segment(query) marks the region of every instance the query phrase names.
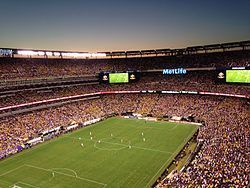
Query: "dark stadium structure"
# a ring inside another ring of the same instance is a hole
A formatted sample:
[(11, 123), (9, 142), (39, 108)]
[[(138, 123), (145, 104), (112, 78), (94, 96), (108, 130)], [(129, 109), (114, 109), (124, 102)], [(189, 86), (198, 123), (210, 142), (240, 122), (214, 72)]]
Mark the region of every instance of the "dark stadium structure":
[[(61, 126), (69, 125), (73, 122), (80, 124), (93, 119), (115, 115), (137, 113), (154, 117), (170, 119), (174, 116), (180, 117), (188, 121), (203, 123), (196, 138), (198, 145), (190, 156), (190, 160), (184, 166), (182, 170), (173, 172), (164, 171), (152, 187), (192, 187), (204, 185), (206, 187), (245, 187), (249, 185), (250, 164), (249, 155), (250, 142), (249, 111), (249, 76), (245, 82), (227, 82), (227, 70), (249, 70), (250, 62), (250, 41), (239, 42), (188, 47), (181, 49), (164, 49), (150, 50), (88, 53), (84, 52), (68, 52), (60, 51), (0, 48), (0, 159), (3, 159), (24, 149), (28, 141), (38, 137), (45, 131)], [(128, 73), (128, 83), (108, 84), (109, 73)]]

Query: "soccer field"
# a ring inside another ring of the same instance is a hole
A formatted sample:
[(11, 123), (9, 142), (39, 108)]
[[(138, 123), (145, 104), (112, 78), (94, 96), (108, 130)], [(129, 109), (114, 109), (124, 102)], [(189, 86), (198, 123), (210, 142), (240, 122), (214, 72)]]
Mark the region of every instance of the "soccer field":
[(165, 122), (145, 122), (145, 120), (141, 120), (117, 118), (111, 118), (95, 124), (61, 136), (57, 138), (38, 145), (4, 160), (0, 161), (0, 187), (45, 188), (51, 187), (56, 188), (67, 187), (71, 188), (90, 187), (150, 187), (160, 175), (172, 160), (196, 131), (199, 127), (189, 124), (181, 124)]

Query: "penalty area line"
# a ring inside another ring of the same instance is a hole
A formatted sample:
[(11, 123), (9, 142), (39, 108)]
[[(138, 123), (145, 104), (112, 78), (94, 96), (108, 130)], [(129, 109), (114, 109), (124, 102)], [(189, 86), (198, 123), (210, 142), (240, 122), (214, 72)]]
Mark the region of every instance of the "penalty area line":
[(18, 184), (22, 184), (30, 187), (36, 188), (40, 188), (40, 187), (29, 184), (21, 181), (19, 181), (13, 185), (17, 185), (18, 187)]
[(6, 175), (10, 173), (23, 167), (24, 166), (26, 165), (22, 165), (20, 166), (19, 166), (4, 173), (0, 175), (0, 177)]
[(85, 181), (86, 181), (97, 184), (101, 185), (105, 187), (107, 184), (93, 180), (87, 178), (76, 176), (75, 176), (61, 172), (56, 171), (40, 167), (32, 165), (26, 164), (24, 165), (32, 168), (35, 168), (41, 170), (49, 172), (52, 172), (66, 176), (78, 179)]

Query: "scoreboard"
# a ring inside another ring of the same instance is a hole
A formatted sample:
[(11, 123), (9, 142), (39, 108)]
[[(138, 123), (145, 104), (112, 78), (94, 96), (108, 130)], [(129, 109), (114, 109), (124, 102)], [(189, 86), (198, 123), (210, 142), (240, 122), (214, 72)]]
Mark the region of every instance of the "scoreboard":
[(109, 73), (109, 83), (128, 83), (129, 81), (129, 74), (127, 73)]
[(129, 71), (125, 72), (103, 72), (99, 73), (99, 81), (102, 83), (116, 84), (120, 83), (128, 83), (138, 81), (140, 78), (140, 72), (138, 71)]
[(250, 83), (250, 70), (226, 70), (226, 82), (233, 83)]
[[(210, 70), (217, 83), (228, 84), (249, 84), (250, 82), (250, 67), (231, 67), (229, 68), (213, 68), (213, 70)], [(99, 83), (116, 84), (131, 83), (140, 80), (141, 76), (148, 76), (148, 74), (155, 74), (150, 76), (155, 76), (160, 79), (162, 78), (158, 75), (156, 75), (156, 72), (143, 72), (136, 70), (137, 71), (132, 71), (116, 72), (112, 71), (100, 72), (99, 75)], [(195, 70), (190, 71), (190, 76), (192, 75), (191, 72), (195, 75), (197, 71), (203, 71), (198, 68)], [(173, 71), (171, 69), (171, 75)], [(177, 73), (173, 72), (176, 74), (179, 74)], [(186, 71), (185, 73), (182, 74), (186, 74)]]
[(232, 68), (218, 69), (217, 70), (217, 80), (221, 83), (234, 83), (249, 84), (250, 82), (250, 72), (249, 67), (230, 67)]

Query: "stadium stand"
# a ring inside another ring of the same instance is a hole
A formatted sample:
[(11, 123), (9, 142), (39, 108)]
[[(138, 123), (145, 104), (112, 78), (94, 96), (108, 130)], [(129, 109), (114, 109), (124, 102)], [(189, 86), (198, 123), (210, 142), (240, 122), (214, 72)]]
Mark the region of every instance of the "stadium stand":
[[(194, 187), (198, 185), (202, 187), (245, 187), (249, 185), (249, 176), (250, 172), (249, 163), (249, 137), (250, 133), (249, 120), (249, 103), (248, 99), (220, 96), (193, 95), (171, 94), (166, 95), (155, 93), (153, 94), (119, 94), (101, 95), (91, 100), (80, 100), (52, 107), (48, 106), (38, 110), (33, 110), (28, 113), (13, 114), (0, 118), (0, 158), (5, 158), (10, 154), (18, 151), (17, 147), (22, 146), (29, 140), (37, 137), (41, 132), (61, 126), (79, 123), (113, 114), (120, 114), (124, 112), (134, 112), (144, 114), (151, 114), (155, 116), (174, 115), (184, 117), (190, 115), (205, 122), (205, 126), (200, 128), (198, 139), (203, 141), (203, 146), (185, 172), (175, 172), (171, 177), (167, 177), (158, 181), (157, 187)], [(75, 59), (43, 59), (21, 58), (0, 58), (0, 108), (15, 105), (44, 100), (98, 92), (119, 91), (165, 90), (180, 91), (207, 91), (217, 93), (236, 94), (249, 96), (249, 85), (234, 85), (216, 83), (214, 71), (195, 71), (186, 75), (165, 76), (155, 70), (167, 68), (183, 67), (188, 68), (207, 68), (241, 66), (250, 66), (250, 52), (246, 51), (240, 51), (220, 52), (190, 55), (132, 58), (96, 59), (83, 60)], [(98, 83), (98, 72), (110, 70), (117, 71), (140, 70), (144, 76), (136, 83), (111, 85)], [(19, 82), (12, 88), (5, 82)], [(76, 78), (85, 78), (76, 84)], [(48, 80), (53, 80), (53, 84), (47, 84)], [(33, 82), (39, 82), (38, 86), (33, 84)], [(27, 81), (32, 84), (27, 86)], [(21, 86), (20, 81), (25, 84)], [(67, 82), (62, 83), (62, 79)]]

